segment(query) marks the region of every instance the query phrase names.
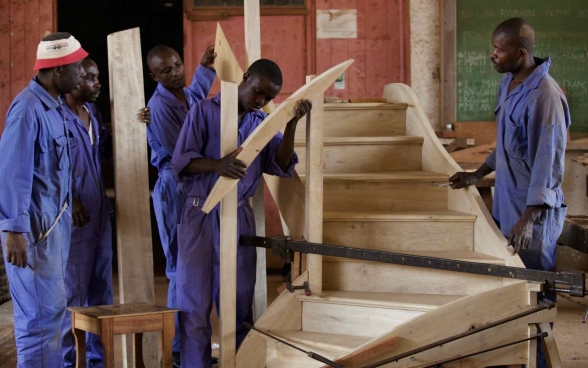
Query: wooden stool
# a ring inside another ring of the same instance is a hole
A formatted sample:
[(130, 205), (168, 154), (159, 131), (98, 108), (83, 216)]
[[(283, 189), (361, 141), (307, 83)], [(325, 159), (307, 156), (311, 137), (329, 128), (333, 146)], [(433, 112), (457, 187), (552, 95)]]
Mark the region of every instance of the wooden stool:
[(142, 333), (147, 332), (162, 331), (162, 368), (172, 368), (172, 342), (175, 332), (175, 315), (178, 310), (147, 304), (123, 304), (103, 306), (67, 308), (72, 314), (72, 329), (76, 342), (77, 362), (75, 367), (86, 368), (85, 332), (89, 332), (100, 336), (104, 349), (104, 368), (114, 368), (114, 335), (132, 334), (135, 341), (135, 353), (137, 368), (144, 367), (142, 352)]

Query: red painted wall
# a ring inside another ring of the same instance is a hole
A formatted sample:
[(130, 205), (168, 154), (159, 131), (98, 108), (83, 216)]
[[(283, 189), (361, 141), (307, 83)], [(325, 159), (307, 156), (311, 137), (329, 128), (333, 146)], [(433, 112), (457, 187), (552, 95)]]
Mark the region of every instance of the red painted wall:
[[(331, 96), (335, 95), (343, 99), (356, 98), (381, 98), (383, 89), (386, 84), (396, 82), (410, 83), (410, 65), (408, 0), (307, 0), (308, 15), (304, 16), (262, 16), (261, 21), (262, 56), (275, 60), (283, 70), (285, 83), (280, 100), (292, 93), (304, 83), (306, 75), (321, 73), (334, 65), (351, 58), (356, 61), (345, 74), (345, 90), (336, 90), (332, 87), (325, 93)], [(357, 18), (358, 34), (356, 39), (316, 39), (315, 15), (316, 9), (357, 9)], [(184, 19), (184, 60), (188, 70), (195, 68), (205, 47), (214, 43), (216, 21), (191, 21)], [(243, 17), (231, 17), (220, 21), (239, 61), (244, 64), (244, 54)], [(213, 93), (219, 90), (215, 87)]]
[(28, 83), (31, 77), (37, 74), (33, 69), (36, 58), (36, 52), (38, 44), (46, 32), (54, 32), (56, 28), (55, 13), (55, 4), (53, 0), (0, 0), (0, 133), (4, 130), (7, 110), (12, 100)]

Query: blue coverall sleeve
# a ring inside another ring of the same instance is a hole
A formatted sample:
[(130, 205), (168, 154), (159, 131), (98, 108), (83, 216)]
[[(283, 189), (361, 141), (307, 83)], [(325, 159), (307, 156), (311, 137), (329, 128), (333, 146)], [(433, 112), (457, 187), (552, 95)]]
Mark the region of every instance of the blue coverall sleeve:
[(556, 206), (556, 192), (554, 188), (563, 176), (563, 158), (565, 154), (566, 130), (569, 125), (569, 116), (566, 116), (564, 107), (567, 105), (564, 98), (556, 93), (538, 93), (537, 98), (532, 100), (528, 107), (527, 133), (528, 137), (528, 156), (531, 167), (531, 177), (527, 199), (527, 206), (539, 205)]
[(99, 136), (99, 145), (100, 159), (103, 161), (108, 161), (113, 159), (113, 147), (112, 136), (110, 132), (103, 125), (102, 117), (100, 112), (96, 108), (92, 110), (98, 124)]
[(207, 68), (199, 64), (195, 71), (192, 79), (192, 83), (188, 86), (188, 90), (196, 102), (207, 98), (208, 94), (216, 76), (216, 71), (212, 68)]
[(286, 170), (282, 170), (282, 169), (276, 160), (276, 154), (279, 146), (282, 140), (282, 134), (278, 132), (263, 149), (265, 160), (264, 165), (264, 172), (271, 175), (283, 177), (291, 177), (296, 165), (298, 162), (298, 157), (295, 151)]
[(172, 109), (167, 108), (163, 105), (157, 105), (157, 107), (152, 107), (151, 112), (152, 116), (151, 123), (148, 128), (153, 134), (153, 135), (165, 150), (169, 156), (173, 155), (181, 130), (180, 126), (174, 122), (176, 119), (172, 113)]
[(26, 233), (31, 231), (29, 213), (33, 180), (35, 149), (35, 142), (38, 132), (38, 123), (34, 112), (24, 106), (13, 106), (7, 117), (6, 126), (0, 141), (0, 171), (5, 179), (0, 186), (0, 231), (6, 231)]
[(179, 135), (171, 161), (172, 169), (177, 178), (181, 178), (182, 171), (187, 167), (191, 160), (198, 158), (205, 158), (201, 153), (205, 140), (205, 123), (203, 109), (199, 102), (193, 106), (188, 115)]
[(485, 164), (488, 166), (493, 170), (497, 169), (496, 168), (496, 150), (493, 150), (487, 158), (486, 157)]

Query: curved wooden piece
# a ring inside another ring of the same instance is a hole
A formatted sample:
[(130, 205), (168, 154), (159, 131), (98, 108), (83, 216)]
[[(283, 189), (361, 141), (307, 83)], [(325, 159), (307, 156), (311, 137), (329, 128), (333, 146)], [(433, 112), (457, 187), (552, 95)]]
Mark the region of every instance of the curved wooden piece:
[[(412, 136), (420, 136), (424, 138), (422, 155), (423, 159), (422, 167), (424, 171), (450, 175), (462, 170), (460, 167), (443, 147), (436, 136), (413, 90), (405, 84), (398, 83), (385, 86), (383, 97), (389, 101), (407, 103), (406, 121), (407, 135)], [(461, 190), (452, 190), (448, 187), (448, 209), (455, 211), (477, 215), (477, 219), (474, 225), (474, 251), (504, 259), (507, 266), (525, 267), (518, 255), (513, 255), (513, 248), (508, 246), (506, 239), (496, 225), (491, 215), (487, 209), (477, 189), (472, 186)]]
[(239, 83), (242, 81), (243, 71), (240, 66), (233, 53), (229, 43), (219, 23), (217, 23), (217, 27), (215, 45), (215, 52), (217, 55), (215, 59), (215, 67), (218, 77), (223, 81)]
[[(313, 99), (324, 92), (355, 60), (351, 59), (333, 67), (302, 87), (280, 104), (278, 108), (266, 118), (246, 140), (241, 146), (242, 150), (237, 158), (249, 165), (266, 145), (295, 115), (295, 108), (300, 99)], [(210, 193), (202, 209), (203, 212), (209, 213), (238, 181), (238, 180), (225, 177), (220, 177)]]

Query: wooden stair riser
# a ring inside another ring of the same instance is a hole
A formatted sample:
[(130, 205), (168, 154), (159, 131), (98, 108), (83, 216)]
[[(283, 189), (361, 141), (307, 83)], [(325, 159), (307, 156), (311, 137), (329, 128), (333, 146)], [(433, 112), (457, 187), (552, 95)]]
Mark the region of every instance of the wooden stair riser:
[[(422, 148), (419, 143), (401, 144), (381, 144), (356, 144), (326, 145), (324, 148), (324, 169), (326, 173), (358, 173), (381, 172), (408, 171), (417, 171), (421, 170), (422, 164)], [(295, 168), (301, 174), (305, 173), (306, 150), (304, 146), (297, 146), (296, 149), (299, 159), (299, 163)]]
[(323, 228), (323, 241), (329, 244), (385, 251), (463, 251), (473, 251), (474, 234), (472, 222), (450, 221), (333, 221), (325, 220)]
[[(359, 109), (355, 110), (351, 109), (333, 109), (330, 104), (325, 104), (324, 118), (324, 137), (359, 137), (382, 136), (400, 136), (406, 134), (406, 109)], [(306, 129), (305, 124), (299, 124), (297, 128), (296, 135), (296, 139), (304, 139), (306, 135)]]
[(407, 181), (403, 182), (363, 182), (337, 181), (325, 180), (324, 185), (324, 211), (374, 211), (397, 210), (447, 210), (447, 187), (433, 187), (430, 182)]
[[(267, 340), (267, 355), (268, 363), (267, 368), (282, 368), (287, 365), (294, 364), (300, 364), (300, 367), (319, 368), (325, 365), (313, 359), (312, 359), (305, 354), (297, 350), (276, 341), (271, 340)], [(333, 360), (345, 354), (343, 353), (316, 349), (316, 347), (312, 347), (297, 343), (294, 345), (301, 347), (302, 349), (309, 350)]]
[(483, 276), (470, 274), (413, 267), (372, 262), (344, 261), (325, 258), (323, 262), (323, 288), (327, 290), (370, 291), (400, 293), (413, 293), (417, 290), (423, 294), (460, 295), (471, 295), (503, 286), (503, 278)]
[(414, 318), (424, 313), (423, 311), (402, 310), (387, 308), (370, 307), (355, 305), (303, 302), (303, 308), (302, 327), (304, 331), (362, 336), (371, 337), (377, 337), (387, 332), (393, 328)]

